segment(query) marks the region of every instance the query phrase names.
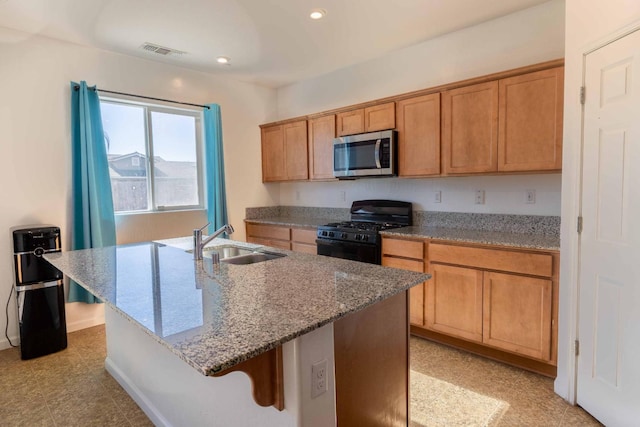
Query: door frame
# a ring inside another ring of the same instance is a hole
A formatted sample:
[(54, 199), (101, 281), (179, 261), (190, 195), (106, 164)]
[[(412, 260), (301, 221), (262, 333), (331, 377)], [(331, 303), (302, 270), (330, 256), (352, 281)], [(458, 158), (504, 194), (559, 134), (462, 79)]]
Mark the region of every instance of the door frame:
[[(577, 218), (582, 215), (582, 210), (584, 146), (584, 125), (585, 105), (580, 106), (580, 129), (578, 151), (579, 161), (573, 171), (573, 195), (570, 202), (572, 214), (567, 218), (562, 216), (562, 222), (567, 224), (562, 228), (568, 227), (571, 234), (570, 241), (561, 246), (561, 260), (565, 257), (565, 262), (561, 264), (563, 268), (569, 268), (567, 280), (568, 291), (565, 295), (566, 301), (561, 297), (559, 305), (559, 328), (564, 320), (567, 324), (563, 333), (558, 335), (559, 342), (558, 361), (558, 377), (554, 385), (555, 391), (571, 404), (575, 405), (577, 401), (577, 359), (575, 343), (578, 339), (579, 304), (580, 292), (581, 234), (577, 232), (578, 222)], [(582, 50), (581, 69), (581, 86), (585, 87), (587, 60), (588, 55), (612, 43), (640, 30), (640, 19), (622, 27), (606, 36), (584, 46)], [(571, 91), (579, 89), (565, 86), (565, 100), (572, 102), (580, 102), (579, 98), (572, 96), (567, 96), (567, 90)], [(586, 92), (587, 101), (590, 95)], [(564, 374), (564, 378), (560, 378), (560, 374)], [(563, 364), (565, 369), (560, 369)]]

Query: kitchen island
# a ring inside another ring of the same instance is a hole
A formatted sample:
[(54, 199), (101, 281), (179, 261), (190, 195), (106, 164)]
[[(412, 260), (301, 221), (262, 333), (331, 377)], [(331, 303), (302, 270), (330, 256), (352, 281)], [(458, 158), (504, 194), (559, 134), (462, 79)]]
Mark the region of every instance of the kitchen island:
[[(408, 351), (407, 289), (428, 279), (428, 275), (321, 256), (280, 251), (285, 257), (248, 265), (214, 264), (209, 257), (197, 262), (188, 251), (191, 238), (49, 254), (46, 259), (106, 303), (107, 369), (137, 402), (156, 425), (261, 425), (266, 426), (335, 425), (337, 418), (346, 424), (358, 419), (369, 425), (407, 425)], [(215, 248), (231, 245), (260, 250), (259, 246), (216, 238), (211, 244)], [(312, 393), (312, 368), (316, 375), (327, 375), (313, 384), (328, 391)], [(264, 382), (275, 386), (264, 393)], [(360, 401), (370, 401), (370, 405), (359, 405)]]

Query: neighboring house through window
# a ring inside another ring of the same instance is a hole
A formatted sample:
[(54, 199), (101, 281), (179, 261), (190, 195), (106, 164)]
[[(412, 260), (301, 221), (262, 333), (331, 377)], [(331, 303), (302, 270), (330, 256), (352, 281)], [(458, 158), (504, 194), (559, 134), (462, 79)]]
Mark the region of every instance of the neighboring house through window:
[(115, 212), (154, 211), (203, 208), (202, 150), (201, 131), (201, 112), (142, 103), (137, 103), (108, 98), (101, 98), (101, 109), (113, 196)]

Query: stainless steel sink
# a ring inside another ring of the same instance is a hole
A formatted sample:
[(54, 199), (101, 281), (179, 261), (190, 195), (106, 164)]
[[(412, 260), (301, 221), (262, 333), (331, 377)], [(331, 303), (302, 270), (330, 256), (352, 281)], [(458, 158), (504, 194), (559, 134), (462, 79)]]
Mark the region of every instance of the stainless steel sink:
[(251, 249), (248, 249), (235, 246), (220, 246), (214, 247), (204, 248), (203, 253), (203, 257), (212, 257), (212, 252), (218, 252), (220, 260), (227, 258), (240, 256), (254, 253), (255, 251)]
[(204, 257), (212, 258), (214, 253), (218, 254), (220, 262), (224, 262), (229, 264), (244, 265), (266, 261), (278, 258), (284, 257), (287, 255), (279, 253), (254, 250), (236, 246), (227, 245), (221, 246), (204, 248), (203, 253)]
[(227, 258), (222, 258), (221, 261), (226, 263), (239, 265), (243, 265), (266, 261), (278, 258), (284, 257), (287, 255), (278, 253), (266, 252), (255, 252), (251, 253)]

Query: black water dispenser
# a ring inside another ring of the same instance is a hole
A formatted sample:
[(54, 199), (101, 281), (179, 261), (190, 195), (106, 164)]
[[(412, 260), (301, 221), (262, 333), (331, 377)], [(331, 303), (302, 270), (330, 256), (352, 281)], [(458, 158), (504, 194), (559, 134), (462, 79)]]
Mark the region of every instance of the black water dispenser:
[(62, 273), (45, 260), (42, 255), (49, 252), (59, 252), (61, 248), (60, 228), (54, 226), (46, 225), (13, 227), (11, 233), (13, 238), (14, 258), (15, 288), (17, 297), (21, 356), (23, 360), (30, 359), (63, 350), (67, 347), (67, 340)]

